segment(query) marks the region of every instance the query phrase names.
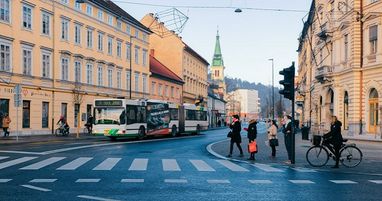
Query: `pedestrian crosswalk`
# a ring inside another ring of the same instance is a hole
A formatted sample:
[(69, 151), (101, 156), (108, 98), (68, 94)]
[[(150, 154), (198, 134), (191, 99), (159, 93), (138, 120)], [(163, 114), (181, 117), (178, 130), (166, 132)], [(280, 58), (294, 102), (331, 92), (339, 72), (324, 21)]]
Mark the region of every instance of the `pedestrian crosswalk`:
[(0, 172), (8, 169), (24, 171), (34, 171), (46, 169), (57, 171), (71, 171), (78, 170), (101, 171), (124, 170), (141, 172), (153, 170), (158, 171), (159, 169), (164, 172), (175, 172), (188, 171), (207, 172), (228, 171), (241, 173), (261, 171), (264, 172), (284, 172), (288, 170), (293, 170), (297, 172), (308, 173), (312, 173), (316, 172), (315, 170), (304, 168), (275, 167), (267, 164), (255, 163), (251, 164), (241, 163), (236, 163), (228, 160), (214, 159), (174, 159), (168, 158), (164, 159), (134, 158), (123, 158), (119, 157), (101, 158), (103, 159), (92, 157), (77, 157), (73, 158), (69, 157), (50, 157), (46, 158), (32, 157), (26, 157), (14, 158), (7, 156), (0, 156), (3, 160), (0, 163)]

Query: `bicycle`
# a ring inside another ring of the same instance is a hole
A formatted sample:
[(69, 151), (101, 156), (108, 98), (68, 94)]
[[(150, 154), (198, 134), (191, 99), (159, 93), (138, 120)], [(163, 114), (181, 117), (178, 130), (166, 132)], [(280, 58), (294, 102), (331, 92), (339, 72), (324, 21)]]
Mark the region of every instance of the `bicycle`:
[(69, 128), (66, 128), (62, 126), (61, 126), (56, 129), (55, 130), (54, 135), (57, 136), (61, 135), (64, 136), (68, 136), (69, 134)]
[(91, 135), (92, 133), (92, 127), (85, 125), (85, 127), (83, 129), (83, 134), (86, 134)]
[[(330, 156), (334, 161), (335, 159), (334, 148), (328, 144), (327, 144), (325, 140), (323, 140), (319, 139), (319, 142), (315, 145), (309, 148), (306, 154), (306, 159), (309, 164), (314, 167), (321, 167), (326, 165)], [(349, 144), (343, 144), (340, 150), (340, 163), (345, 166), (350, 168), (358, 166), (361, 163), (363, 155), (360, 149), (353, 143)], [(344, 140), (345, 143), (348, 140)]]

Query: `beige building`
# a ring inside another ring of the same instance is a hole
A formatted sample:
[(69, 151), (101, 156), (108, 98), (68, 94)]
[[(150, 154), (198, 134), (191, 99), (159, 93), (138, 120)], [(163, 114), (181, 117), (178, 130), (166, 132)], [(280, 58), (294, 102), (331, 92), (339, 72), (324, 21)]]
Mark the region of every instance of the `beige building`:
[(228, 117), (230, 117), (235, 114), (238, 114), (242, 120), (247, 121), (251, 119), (258, 119), (261, 111), (260, 100), (258, 93), (259, 92), (255, 90), (243, 89), (238, 89), (236, 90), (231, 92), (227, 94), (227, 111)]
[[(149, 37), (150, 31), (111, 1), (95, 0), (77, 4), (75, 0), (25, 0), (21, 1), (7, 0), (0, 0), (0, 7), (0, 101), (1, 115), (8, 112), (12, 118), (11, 131), (15, 131), (16, 123), (22, 130), (22, 134), (50, 134), (56, 126), (55, 124), (62, 114), (66, 117), (71, 128), (77, 127), (78, 119), (85, 120), (85, 113), (91, 113), (94, 98), (130, 97), (130, 78), (132, 88), (131, 93), (132, 99), (147, 97), (149, 92)], [(13, 104), (14, 100), (13, 89), (16, 84), (21, 84), (23, 101), (19, 111), (19, 122), (16, 122), (16, 109)]]
[(147, 14), (141, 21), (146, 27), (151, 27), (154, 23), (155, 27), (161, 27), (161, 29), (171, 33), (164, 37), (160, 37), (159, 34), (154, 34), (150, 35), (150, 48), (155, 50), (155, 57), (176, 74), (185, 81), (183, 88), (183, 103), (190, 103), (194, 104), (197, 99), (203, 98), (205, 106), (207, 102), (207, 92), (208, 84), (207, 79), (209, 63), (201, 56), (189, 46), (183, 42), (181, 37), (173, 33), (162, 24), (158, 24), (158, 21), (154, 18), (153, 14)]
[(311, 125), (313, 133), (326, 133), (330, 127), (330, 117), (335, 114), (342, 123), (343, 135), (348, 137), (363, 138), (381, 138), (381, 120), (380, 116), (382, 111), (381, 103), (382, 87), (382, 47), (380, 38), (382, 37), (380, 29), (382, 20), (382, 1), (370, 0), (338, 1), (314, 0), (312, 4), (309, 16), (304, 26), (300, 39), (299, 50), (299, 64), (297, 84), (298, 91), (297, 98), (301, 121)]

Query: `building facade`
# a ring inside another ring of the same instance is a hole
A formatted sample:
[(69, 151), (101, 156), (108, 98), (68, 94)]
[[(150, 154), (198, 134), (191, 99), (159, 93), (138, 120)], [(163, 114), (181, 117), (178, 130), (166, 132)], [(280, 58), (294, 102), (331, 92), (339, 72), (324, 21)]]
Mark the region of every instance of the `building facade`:
[(222, 99), (219, 95), (211, 93), (209, 93), (208, 96), (208, 102), (207, 106), (208, 110), (207, 109), (208, 113), (209, 126), (212, 127), (220, 127), (225, 125), (225, 121), (226, 117), (225, 115), (226, 109), (226, 101)]
[(239, 115), (243, 121), (247, 121), (251, 119), (258, 119), (259, 117), (260, 111), (261, 113), (260, 99), (258, 95), (258, 91), (254, 90), (242, 89), (238, 89), (236, 90), (231, 92), (227, 94), (227, 111), (228, 117), (230, 117), (235, 114)]
[(297, 104), (300, 108), (300, 120), (311, 126), (313, 133), (318, 134), (326, 133), (330, 128), (330, 117), (335, 114), (342, 123), (343, 135), (358, 138), (374, 138), (381, 137), (381, 120), (380, 116), (382, 111), (381, 103), (382, 83), (382, 47), (380, 38), (382, 37), (380, 29), (382, 20), (382, 1), (366, 0), (342, 1), (334, 0), (330, 1), (316, 0), (312, 2), (309, 16), (304, 25), (299, 45), (299, 65), (297, 81), (297, 92), (298, 100)]
[[(16, 123), (22, 129), (22, 135), (39, 134), (47, 134), (53, 131), (60, 116), (66, 117), (71, 129), (83, 125), (86, 115), (91, 113), (93, 100), (97, 98), (108, 98), (124, 97), (141, 98), (148, 97), (149, 90), (148, 81), (150, 75), (149, 66), (149, 37), (150, 31), (111, 1), (95, 0), (78, 3), (74, 0), (58, 0), (46, 1), (42, 0), (30, 1), (26, 0), (20, 1), (2, 0), (0, 4), (0, 95), (0, 114), (9, 113), (12, 120), (11, 129), (15, 131)], [(14, 94), (13, 87), (19, 83), (22, 87), (22, 105), (19, 109), (19, 122), (16, 122), (16, 109), (14, 105)]]

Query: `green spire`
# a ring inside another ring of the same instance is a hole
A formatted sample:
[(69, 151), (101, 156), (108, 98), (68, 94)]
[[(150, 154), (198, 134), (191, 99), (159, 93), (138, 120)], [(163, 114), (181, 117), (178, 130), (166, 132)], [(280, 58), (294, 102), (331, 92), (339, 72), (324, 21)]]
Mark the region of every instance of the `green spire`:
[(219, 31), (217, 31), (216, 41), (214, 54), (213, 59), (212, 66), (224, 66), (224, 64), (221, 51), (219, 36)]

